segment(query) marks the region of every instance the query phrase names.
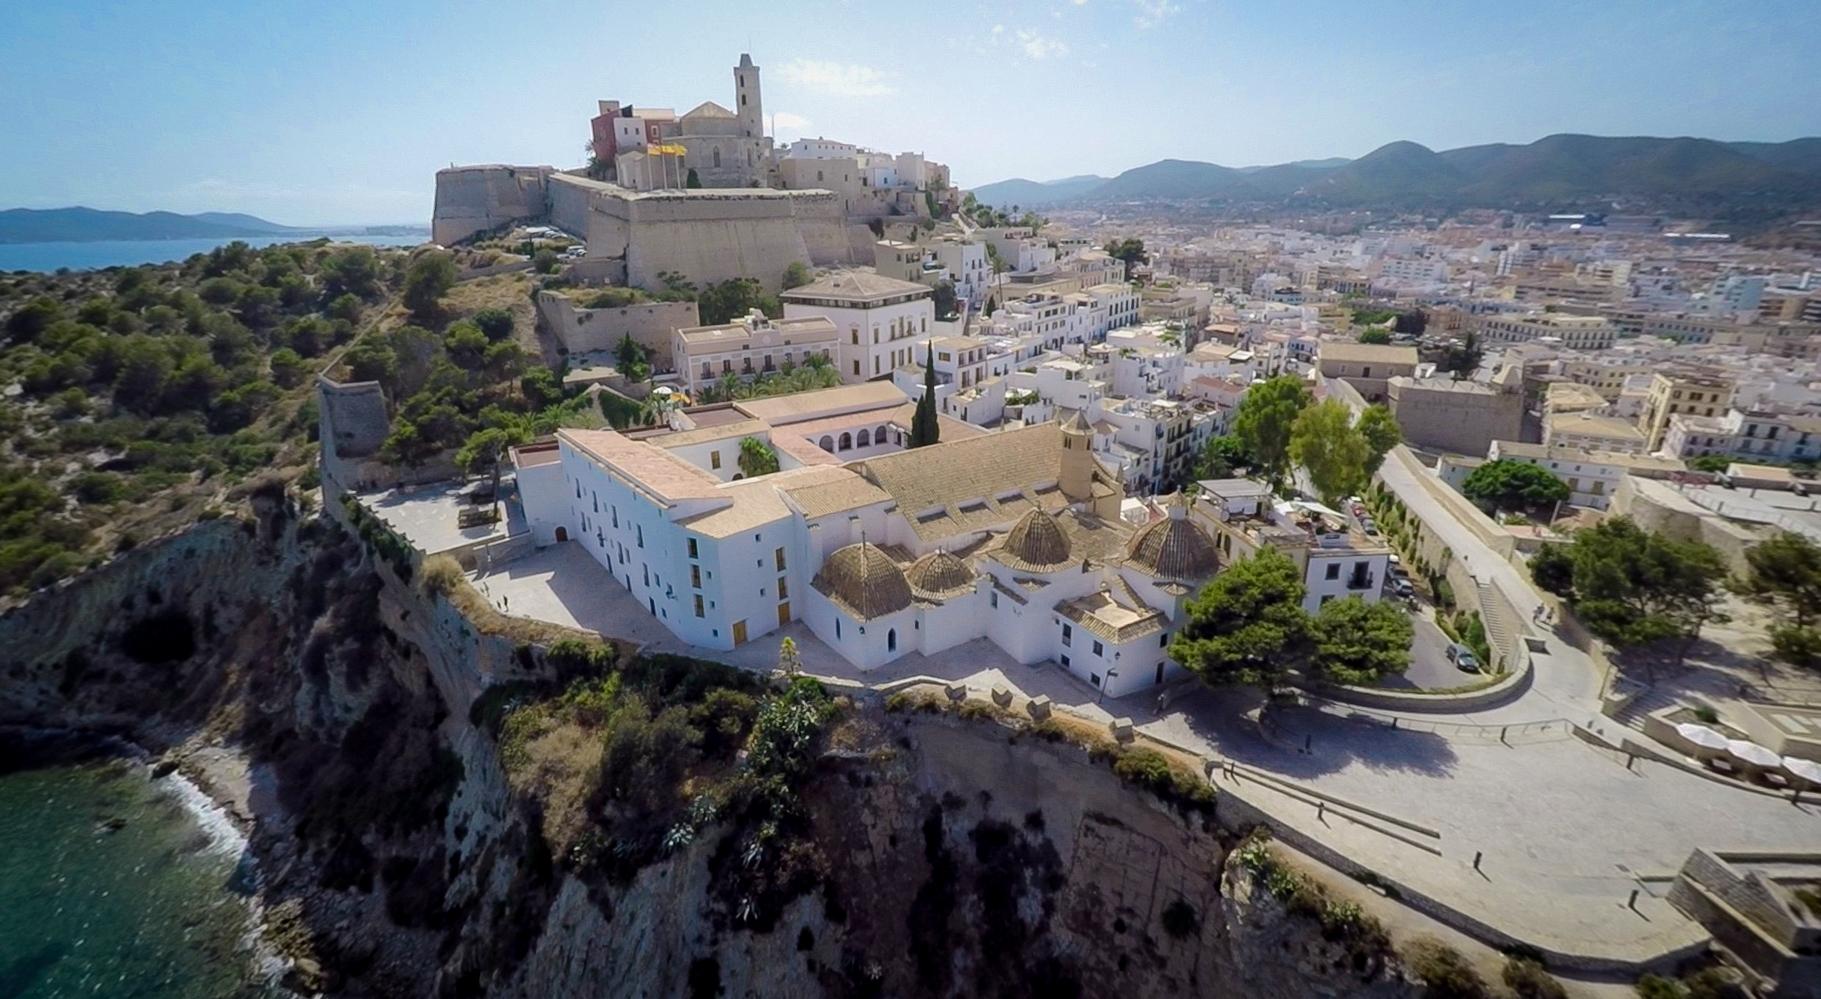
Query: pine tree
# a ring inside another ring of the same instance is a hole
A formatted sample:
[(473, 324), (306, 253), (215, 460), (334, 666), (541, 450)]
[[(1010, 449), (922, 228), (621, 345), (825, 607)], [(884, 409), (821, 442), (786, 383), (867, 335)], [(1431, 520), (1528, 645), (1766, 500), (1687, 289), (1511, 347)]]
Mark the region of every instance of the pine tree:
[(926, 366), (923, 395), (919, 400), (913, 417), (909, 447), (916, 448), (937, 443), (939, 439), (939, 430), (936, 406), (936, 378), (933, 365), (933, 342), (926, 343)]

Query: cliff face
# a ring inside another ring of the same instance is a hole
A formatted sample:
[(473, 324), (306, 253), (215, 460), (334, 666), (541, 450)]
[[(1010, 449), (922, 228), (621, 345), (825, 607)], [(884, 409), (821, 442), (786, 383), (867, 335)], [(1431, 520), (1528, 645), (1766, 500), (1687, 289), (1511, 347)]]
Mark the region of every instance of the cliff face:
[(301, 518), (283, 497), (265, 497), (256, 522), (216, 521), (130, 555), (0, 620), (0, 722), (117, 732), (171, 755), (244, 819), (280, 945), (301, 957), (296, 984), (359, 995), (800, 995), (1402, 995), (1405, 985), (1356, 973), (1307, 919), (1288, 915), (1227, 861), (1232, 835), (1172, 812), (1072, 749), (1016, 737), (994, 725), (852, 707), (813, 780), (797, 791), (813, 832), (804, 844), (822, 875), (778, 911), (756, 918), (723, 891), (735, 844), (710, 825), (696, 841), (617, 884), (583, 881), (547, 852), (530, 803), (510, 791), (492, 740), (468, 721), (469, 702), (488, 679), (523, 677), (536, 657), (476, 631), (447, 605), (402, 586), (329, 521)]

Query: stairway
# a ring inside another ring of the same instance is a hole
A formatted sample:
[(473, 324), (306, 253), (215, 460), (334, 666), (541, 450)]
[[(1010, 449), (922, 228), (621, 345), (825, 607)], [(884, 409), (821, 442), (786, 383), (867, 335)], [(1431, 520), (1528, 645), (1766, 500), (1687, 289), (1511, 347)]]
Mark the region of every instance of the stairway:
[(1493, 585), (1487, 582), (1476, 579), (1476, 601), (1489, 644), (1496, 654), (1503, 669), (1508, 672), (1517, 668), (1525, 651), (1521, 646), (1521, 636), (1515, 633), (1515, 623), (1507, 619), (1507, 615), (1500, 612), (1501, 604), (1492, 596)]

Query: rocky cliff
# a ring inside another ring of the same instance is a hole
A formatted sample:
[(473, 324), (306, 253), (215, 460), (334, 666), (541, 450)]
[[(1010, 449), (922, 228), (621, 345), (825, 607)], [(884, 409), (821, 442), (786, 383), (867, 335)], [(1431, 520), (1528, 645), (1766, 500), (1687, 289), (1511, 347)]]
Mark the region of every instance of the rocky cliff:
[(470, 721), (471, 700), (490, 682), (535, 677), (544, 662), (539, 650), (481, 634), (445, 602), (404, 584), (330, 520), (300, 516), (294, 500), (273, 492), (254, 497), (255, 517), (215, 521), (128, 555), (0, 619), (0, 722), (110, 732), (133, 738), (191, 772), (247, 825), (276, 942), (299, 959), (294, 985), (350, 995), (1086, 995), (1404, 995), (1393, 966), (1360, 964), (1305, 916), (1290, 915), (1228, 859), (1236, 836), (1131, 788), (1080, 750), (951, 716), (893, 715), (863, 701), (851, 703), (808, 780), (791, 790), (807, 820), (803, 871), (775, 906), (756, 913), (724, 897), (729, 865), (740, 863), (731, 832), (708, 825), (694, 841), (611, 881), (582, 874), (539, 833), (541, 803), (513, 790), (493, 737)]

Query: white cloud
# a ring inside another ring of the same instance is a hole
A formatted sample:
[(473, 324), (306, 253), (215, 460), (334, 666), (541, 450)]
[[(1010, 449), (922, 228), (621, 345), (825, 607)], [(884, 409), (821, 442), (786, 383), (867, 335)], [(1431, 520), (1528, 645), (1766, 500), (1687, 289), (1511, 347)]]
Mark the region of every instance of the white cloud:
[(778, 111), (771, 115), (773, 127), (777, 129), (785, 129), (799, 131), (809, 128), (812, 124), (809, 119), (801, 115), (786, 111)]
[(1050, 58), (1059, 58), (1068, 54), (1069, 46), (1061, 40), (1028, 30), (1018, 30), (1015, 35), (1017, 47), (1031, 60), (1042, 60)]
[(1134, 18), (1135, 25), (1141, 29), (1148, 29), (1158, 25), (1180, 11), (1180, 6), (1170, 0), (1130, 0), (1137, 11)]
[(782, 65), (779, 71), (783, 79), (792, 84), (838, 96), (853, 97), (886, 96), (897, 92), (885, 72), (869, 66), (808, 59), (794, 59)]

